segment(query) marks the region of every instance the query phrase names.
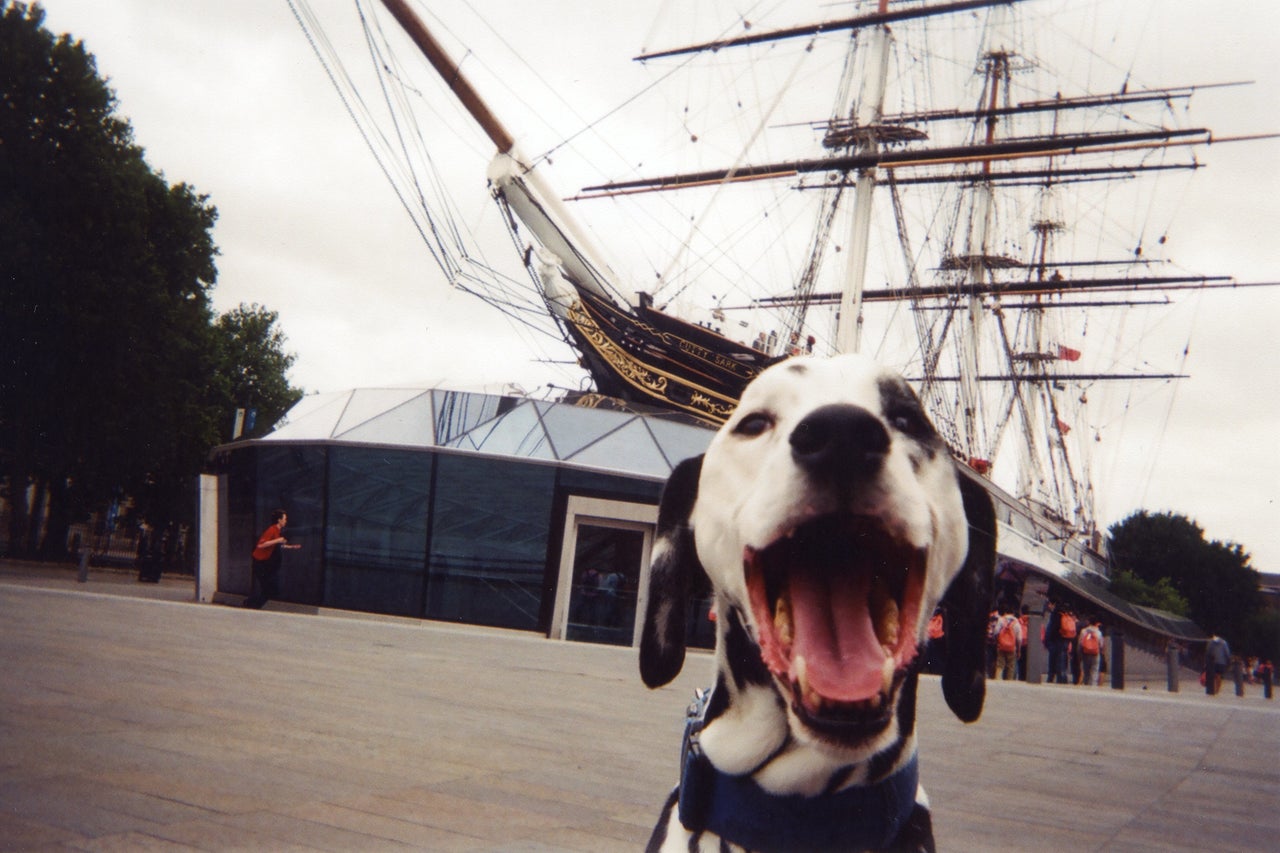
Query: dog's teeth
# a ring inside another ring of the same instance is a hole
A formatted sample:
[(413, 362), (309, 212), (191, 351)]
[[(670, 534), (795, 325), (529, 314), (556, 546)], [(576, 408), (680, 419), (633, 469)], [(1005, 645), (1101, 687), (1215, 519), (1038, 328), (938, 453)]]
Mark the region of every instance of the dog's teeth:
[(774, 621), (774, 629), (778, 642), (785, 648), (789, 649), (794, 639), (794, 630), (790, 600), (784, 596), (779, 598), (775, 606)]
[(878, 579), (873, 583), (870, 599), (871, 611), (877, 638), (882, 645), (894, 646), (898, 643), (900, 629), (899, 620), (899, 607), (884, 582)]
[(899, 610), (895, 601), (889, 597), (882, 617), (878, 638), (887, 645), (894, 645), (898, 643), (900, 629), (899, 622)]
[(821, 711), (824, 703), (823, 697), (814, 690), (810, 685), (807, 673), (807, 662), (803, 656), (797, 656), (793, 661), (793, 670), (798, 690), (804, 704), (812, 710)]

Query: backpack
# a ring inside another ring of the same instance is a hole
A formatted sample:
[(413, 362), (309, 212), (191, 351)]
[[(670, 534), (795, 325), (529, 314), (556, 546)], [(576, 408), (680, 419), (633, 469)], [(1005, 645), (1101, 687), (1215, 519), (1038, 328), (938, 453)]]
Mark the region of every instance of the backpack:
[(1099, 636), (1097, 631), (1091, 628), (1087, 628), (1081, 633), (1080, 644), (1082, 653), (1088, 655), (1097, 655), (1100, 649)]
[(1060, 636), (1067, 639), (1075, 638), (1077, 634), (1077, 630), (1075, 617), (1071, 614), (1063, 613), (1060, 618)]
[(1008, 617), (1004, 622), (997, 635), (997, 649), (1001, 652), (1013, 652), (1017, 650), (1017, 637), (1014, 626), (1016, 619), (1012, 617)]

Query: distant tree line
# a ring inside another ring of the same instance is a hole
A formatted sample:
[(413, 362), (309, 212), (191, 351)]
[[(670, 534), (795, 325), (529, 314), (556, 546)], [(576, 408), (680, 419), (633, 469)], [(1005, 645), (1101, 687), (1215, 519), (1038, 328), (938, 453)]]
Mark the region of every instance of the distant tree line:
[(229, 440), (235, 407), (257, 409), (256, 435), (266, 432), (301, 395), (284, 376), (292, 362), (276, 313), (255, 303), (217, 316), (209, 298), (217, 276), (212, 230), (218, 214), (210, 199), (184, 183), (171, 184), (147, 163), (128, 121), (116, 114), (117, 100), (81, 41), (48, 32), (40, 6), (0, 0), (0, 487), (8, 507), (7, 550), (13, 556), (63, 557), (68, 526), (115, 501), (131, 497), (139, 513), (156, 526), (193, 519), (195, 480), (211, 447)]
[(1259, 656), (1274, 662), (1280, 660), (1280, 614), (1268, 608), (1260, 591), (1258, 573), (1250, 565), (1250, 556), (1240, 544), (1207, 540), (1202, 527), (1181, 514), (1140, 511), (1110, 527), (1109, 549), (1112, 562), (1112, 592), (1137, 604), (1160, 608), (1188, 617), (1204, 629), (1225, 638), (1235, 654)]

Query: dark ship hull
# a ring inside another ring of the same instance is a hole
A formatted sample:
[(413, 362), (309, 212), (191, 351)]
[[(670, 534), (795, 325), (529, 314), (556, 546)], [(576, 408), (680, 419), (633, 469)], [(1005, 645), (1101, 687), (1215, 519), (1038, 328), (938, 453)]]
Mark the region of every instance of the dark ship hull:
[(585, 290), (578, 290), (579, 300), (571, 306), (564, 324), (580, 352), (582, 363), (594, 380), (599, 393), (640, 407), (676, 411), (713, 426), (724, 422), (735, 407), (746, 384), (763, 369), (781, 359), (739, 344), (709, 329), (676, 319), (643, 302), (632, 313)]

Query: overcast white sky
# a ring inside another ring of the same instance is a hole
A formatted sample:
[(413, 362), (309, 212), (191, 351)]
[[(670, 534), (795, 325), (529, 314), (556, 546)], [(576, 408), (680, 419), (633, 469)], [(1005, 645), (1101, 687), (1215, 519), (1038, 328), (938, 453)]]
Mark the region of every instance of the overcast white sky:
[[(331, 88), (284, 0), (44, 0), (48, 28), (82, 38), (113, 86), (151, 165), (209, 195), (221, 214), (214, 236), (221, 252), (214, 302), (220, 311), (254, 300), (278, 311), (296, 360), (292, 382), (312, 393), (360, 386), (520, 384), (531, 390), (544, 383), (573, 384), (574, 374), (545, 364), (497, 312), (446, 286)], [(1109, 470), (1094, 472), (1104, 527), (1139, 508), (1179, 511), (1199, 521), (1211, 538), (1242, 543), (1262, 571), (1280, 571), (1280, 459), (1275, 432), (1280, 425), (1280, 289), (1224, 292), (1187, 301), (1194, 315), (1188, 373), (1167, 409), (1118, 433), (1123, 448)], [(1143, 79), (1174, 84), (1256, 79), (1253, 89), (1226, 93), (1203, 121), (1220, 135), (1280, 130), (1280, 5), (1271, 0), (1207, 3), (1189, 0), (1115, 0), (1143, 21)], [(571, 97), (582, 99), (591, 115), (629, 90), (623, 76), (660, 15), (692, 14), (697, 2), (482, 0), (474, 5)], [(1242, 147), (1210, 147), (1193, 193), (1174, 219), (1186, 247), (1178, 262), (1206, 274), (1227, 273), (1242, 281), (1280, 281), (1280, 143), (1268, 142)], [(437, 16), (475, 17), (457, 0), (430, 4)], [(311, 0), (318, 12), (335, 12), (345, 0)], [(1111, 3), (1086, 0), (1102, 14)]]

